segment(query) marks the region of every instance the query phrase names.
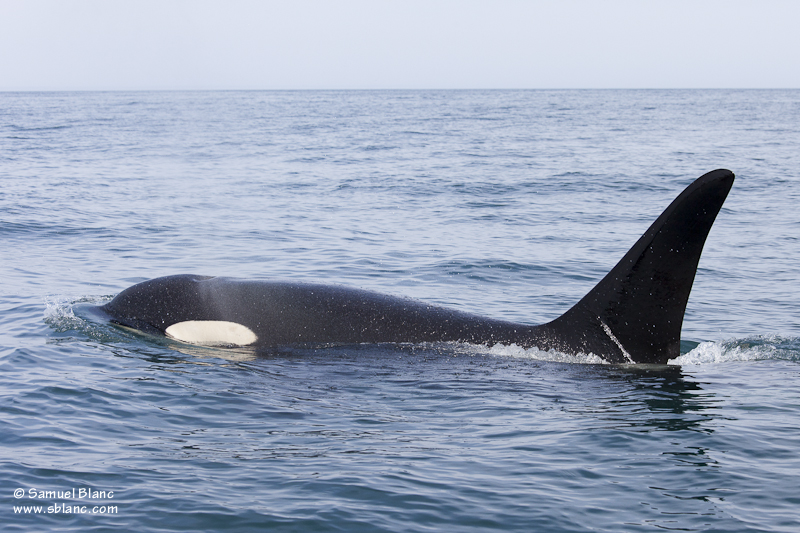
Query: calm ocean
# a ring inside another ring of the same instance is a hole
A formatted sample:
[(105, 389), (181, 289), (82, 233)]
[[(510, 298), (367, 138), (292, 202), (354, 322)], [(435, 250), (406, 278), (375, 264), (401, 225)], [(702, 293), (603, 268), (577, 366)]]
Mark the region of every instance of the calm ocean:
[[(557, 531), (800, 531), (800, 90), (603, 90), (599, 91), (391, 91), (0, 93), (0, 519), (7, 531)], [(702, 173), (727, 167), (738, 176), (706, 244), (684, 321), (681, 357), (664, 367), (597, 365), (569, 356), (510, 347), (426, 345), (336, 347), (263, 353), (196, 347), (136, 335), (91, 319), (86, 309), (149, 277), (186, 273), (341, 284), (410, 297), (492, 317), (539, 325), (565, 312), (607, 272), (682, 189)]]

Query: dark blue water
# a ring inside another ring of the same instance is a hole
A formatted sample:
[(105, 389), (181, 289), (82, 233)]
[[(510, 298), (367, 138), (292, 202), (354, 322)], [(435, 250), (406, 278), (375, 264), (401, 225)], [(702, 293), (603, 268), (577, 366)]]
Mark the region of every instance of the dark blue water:
[[(0, 515), (7, 530), (454, 531), (797, 531), (800, 527), (800, 321), (797, 310), (800, 299), (800, 91), (459, 91), (309, 92), (0, 93)], [(576, 357), (510, 347), (418, 345), (292, 350), (269, 354), (197, 347), (130, 334), (91, 319), (85, 310), (139, 281), (168, 274), (190, 273), (337, 283), (411, 297), (493, 317), (538, 324), (562, 314), (598, 281), (679, 192), (697, 176), (719, 167), (733, 169), (738, 178), (707, 242), (683, 324), (683, 355), (667, 367), (611, 366)]]

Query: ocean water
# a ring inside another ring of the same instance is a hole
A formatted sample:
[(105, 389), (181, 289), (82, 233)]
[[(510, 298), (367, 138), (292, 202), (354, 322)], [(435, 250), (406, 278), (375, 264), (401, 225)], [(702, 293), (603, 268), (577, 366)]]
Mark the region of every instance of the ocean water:
[[(800, 90), (604, 91), (392, 91), (0, 93), (0, 519), (7, 531), (725, 531), (799, 531), (800, 510)], [(738, 177), (707, 241), (684, 320), (681, 356), (666, 366), (618, 366), (511, 346), (417, 345), (312, 348), (259, 352), (205, 348), (133, 334), (96, 321), (85, 310), (141, 280), (181, 273), (334, 283), (410, 297), (492, 317), (539, 324), (565, 312), (607, 272), (681, 190), (701, 173), (729, 167)]]

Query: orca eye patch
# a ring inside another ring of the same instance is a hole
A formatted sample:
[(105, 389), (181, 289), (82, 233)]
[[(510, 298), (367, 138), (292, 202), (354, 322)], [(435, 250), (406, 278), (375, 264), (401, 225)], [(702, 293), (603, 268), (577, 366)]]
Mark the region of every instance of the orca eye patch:
[(208, 345), (228, 345), (245, 346), (253, 344), (258, 340), (254, 332), (245, 326), (234, 322), (224, 321), (183, 321), (170, 326), (164, 331), (169, 337), (186, 343)]

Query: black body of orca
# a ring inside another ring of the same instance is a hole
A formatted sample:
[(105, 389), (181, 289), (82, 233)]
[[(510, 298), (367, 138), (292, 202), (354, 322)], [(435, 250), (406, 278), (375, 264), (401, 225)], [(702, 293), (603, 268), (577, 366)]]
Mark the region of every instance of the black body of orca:
[(417, 301), (339, 286), (285, 282), (256, 281), (193, 275), (180, 275), (158, 278), (129, 287), (100, 309), (112, 323), (197, 344), (269, 347), (318, 344), (457, 342), (491, 345), (501, 344), (558, 351), (571, 354), (593, 354), (613, 363), (664, 363), (680, 355), (680, 335), (684, 313), (705, 239), (734, 181), (733, 173), (722, 169), (709, 172), (689, 185), (667, 208), (619, 262), (586, 296), (560, 317), (539, 327), (486, 318)]

